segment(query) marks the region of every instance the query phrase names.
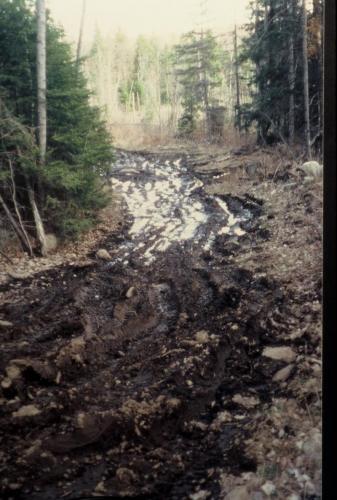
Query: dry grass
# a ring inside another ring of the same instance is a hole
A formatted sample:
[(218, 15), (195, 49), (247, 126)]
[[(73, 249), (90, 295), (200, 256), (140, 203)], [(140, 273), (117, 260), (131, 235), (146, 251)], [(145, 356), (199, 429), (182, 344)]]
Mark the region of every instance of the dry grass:
[(195, 132), (188, 138), (181, 138), (177, 137), (177, 130), (166, 121), (162, 124), (154, 123), (150, 124), (139, 121), (136, 123), (120, 121), (110, 124), (110, 130), (115, 146), (122, 148), (131, 149), (157, 147), (163, 145), (167, 146), (174, 145), (186, 145), (190, 148), (197, 147), (201, 144), (205, 147), (216, 149), (236, 149), (244, 146), (249, 146), (253, 147), (256, 139), (255, 134), (240, 133), (230, 124), (225, 125), (223, 138), (213, 142), (210, 142), (205, 131), (205, 126), (203, 122), (200, 122)]
[(171, 130), (167, 127), (163, 127), (152, 125), (139, 123), (135, 124), (125, 123), (119, 123), (117, 124), (111, 124), (110, 129), (114, 144), (118, 147), (128, 149), (133, 149), (151, 147), (151, 146), (155, 147), (163, 144), (167, 144), (173, 141), (174, 136)]

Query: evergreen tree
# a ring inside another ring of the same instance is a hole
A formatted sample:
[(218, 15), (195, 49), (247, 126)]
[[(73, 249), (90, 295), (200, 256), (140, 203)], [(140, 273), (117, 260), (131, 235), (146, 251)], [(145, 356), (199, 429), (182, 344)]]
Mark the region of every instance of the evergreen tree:
[(100, 118), (98, 109), (89, 105), (90, 96), (84, 76), (73, 57), (70, 46), (64, 39), (63, 31), (55, 26), (50, 18), (47, 24), (47, 84), (48, 124), (46, 165), (43, 169), (39, 166), (33, 132), (37, 125), (36, 84), (35, 70), (36, 66), (36, 18), (31, 2), (23, 0), (0, 0), (0, 44), (2, 48), (0, 56), (0, 94), (2, 102), (1, 124), (6, 133), (1, 134), (0, 145), (1, 154), (0, 167), (3, 175), (0, 179), (0, 191), (8, 206), (12, 208), (13, 202), (8, 190), (9, 174), (9, 159), (14, 169), (14, 178), (17, 188), (17, 195), (25, 213), (25, 221), (31, 217), (23, 179), (28, 177), (29, 182), (37, 194), (37, 200), (48, 229), (55, 231), (64, 236), (73, 236), (93, 222), (97, 209), (104, 205), (105, 199), (100, 189), (100, 174), (106, 174), (113, 159), (113, 152), (109, 136), (104, 124)]
[(191, 32), (183, 36), (181, 43), (175, 47), (175, 61), (176, 73), (181, 89), (182, 104), (184, 111), (179, 123), (180, 132), (187, 135), (191, 133), (195, 130), (199, 112), (202, 111), (207, 114), (208, 109), (213, 105), (217, 105), (218, 101), (214, 96), (214, 90), (221, 85), (221, 61), (222, 51), (211, 31), (199, 34)]
[[(246, 26), (247, 35), (243, 41), (241, 60), (250, 60), (253, 64), (250, 81), (252, 102), (241, 107), (242, 126), (247, 127), (256, 122), (259, 142), (286, 141), (293, 142), (295, 135), (303, 140), (305, 133), (303, 79), (304, 64), (303, 59), (303, 31), (301, 25), (302, 13), (300, 0), (255, 0), (251, 5), (251, 23)], [(311, 74), (309, 69), (309, 103), (313, 106), (314, 89), (311, 82)], [(312, 128), (317, 128), (317, 117), (309, 123)], [(316, 87), (323, 76), (316, 71)], [(321, 0), (316, 1), (321, 4)]]

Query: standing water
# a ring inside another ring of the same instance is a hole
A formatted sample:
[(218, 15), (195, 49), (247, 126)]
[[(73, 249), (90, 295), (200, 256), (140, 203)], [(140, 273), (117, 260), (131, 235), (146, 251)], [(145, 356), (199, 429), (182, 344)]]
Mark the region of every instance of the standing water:
[[(205, 251), (209, 251), (217, 235), (226, 234), (239, 237), (245, 233), (239, 224), (245, 217), (237, 218), (229, 210), (226, 202), (218, 197), (207, 196), (202, 189), (203, 183), (192, 174), (183, 159), (179, 158), (173, 161), (157, 159), (153, 161), (139, 155), (122, 152), (112, 168), (110, 181), (113, 189), (122, 195), (127, 205), (129, 213), (132, 217), (133, 223), (129, 231), (130, 241), (122, 247), (122, 252), (115, 261), (126, 263), (131, 255), (136, 255), (148, 265), (155, 260), (157, 255), (168, 250), (172, 244), (192, 241), (202, 245)], [(214, 201), (211, 210), (209, 200)]]

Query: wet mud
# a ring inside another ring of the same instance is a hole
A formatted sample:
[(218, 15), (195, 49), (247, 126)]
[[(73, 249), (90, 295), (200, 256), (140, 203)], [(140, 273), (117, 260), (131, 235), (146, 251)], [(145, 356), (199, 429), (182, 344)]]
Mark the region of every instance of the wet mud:
[[(1, 316), (10, 326), (2, 330), (1, 383), (2, 498), (49, 500), (104, 494), (114, 498), (156, 499), (220, 498), (219, 471), (228, 470), (232, 475), (255, 470), (256, 465), (246, 452), (246, 442), (258, 422), (256, 410), (266, 411), (273, 395), (281, 390), (271, 377), (284, 364), (261, 356), (264, 347), (278, 345), (278, 331), (271, 332), (272, 314), (286, 309), (284, 294), (279, 284), (264, 274), (262, 261), (260, 274), (236, 265), (236, 257), (245, 247), (257, 251), (269, 235), (260, 228), (260, 216), (264, 210), (263, 202), (252, 197), (208, 196), (202, 188), (208, 177), (199, 178), (192, 173), (188, 157), (158, 158), (121, 152), (108, 181), (122, 195), (126, 210), (126, 222), (122, 232), (110, 234), (97, 248), (104, 248), (112, 255), (109, 261), (94, 259), (91, 264), (56, 268), (25, 280), (14, 280), (2, 286)], [(209, 496), (199, 496), (204, 490)]]

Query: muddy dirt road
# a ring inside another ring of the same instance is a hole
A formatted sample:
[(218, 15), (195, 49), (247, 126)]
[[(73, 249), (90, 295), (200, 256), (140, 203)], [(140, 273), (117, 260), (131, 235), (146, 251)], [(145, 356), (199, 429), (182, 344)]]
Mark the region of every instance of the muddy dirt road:
[[(256, 273), (236, 263), (242, 250), (259, 251), (269, 233), (260, 226), (260, 217), (264, 212), (263, 202), (251, 196), (207, 195), (203, 187), (208, 175), (191, 174), (192, 158), (187, 155), (159, 157), (120, 152), (109, 181), (122, 196), (127, 216), (123, 231), (112, 233), (96, 247), (106, 249), (112, 257), (106, 260), (95, 258), (85, 266), (64, 266), (37, 274), (32, 278), (12, 281), (0, 287), (3, 297), (1, 308), (3, 350), (1, 362), (1, 382), (2, 498), (41, 500), (101, 495), (117, 498), (196, 500), (221, 498), (220, 470), (236, 474), (256, 470), (256, 463), (246, 452), (246, 442), (259, 424), (256, 412), (265, 413), (274, 395), (284, 392), (271, 377), (286, 364), (284, 360), (262, 355), (265, 347), (286, 346), (279, 336), (283, 332), (271, 327), (276, 316), (287, 315), (287, 303), (281, 286), (264, 272), (263, 263)], [(289, 346), (288, 352), (291, 363), (293, 352)]]

